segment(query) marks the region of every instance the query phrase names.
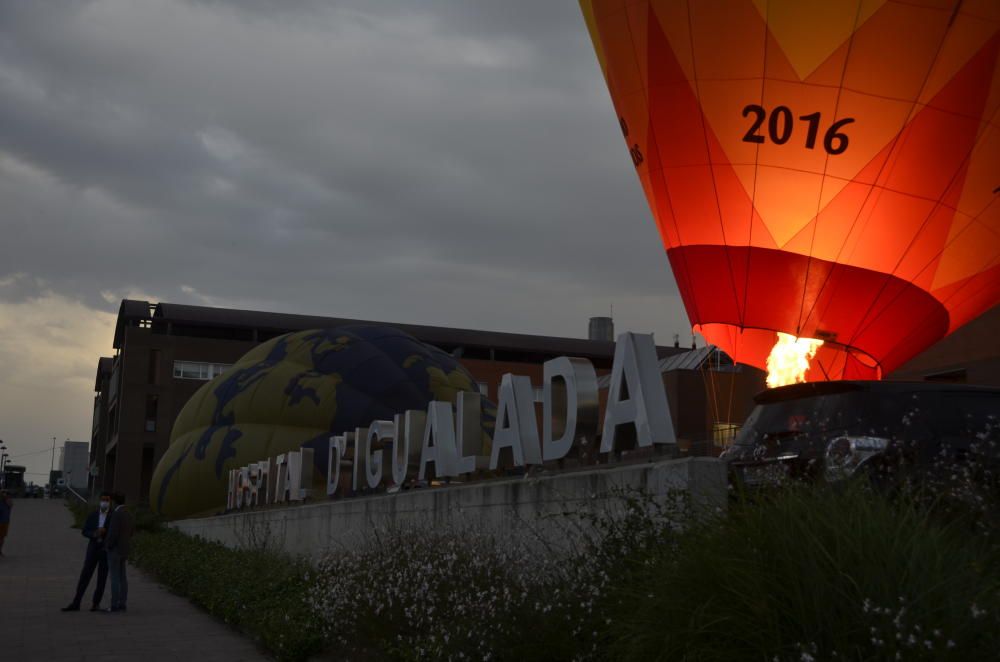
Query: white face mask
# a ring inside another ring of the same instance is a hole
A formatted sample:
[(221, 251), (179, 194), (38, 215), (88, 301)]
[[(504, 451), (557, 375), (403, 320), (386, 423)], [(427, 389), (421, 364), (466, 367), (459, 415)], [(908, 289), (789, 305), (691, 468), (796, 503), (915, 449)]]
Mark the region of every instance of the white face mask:
[(101, 501), (100, 504), (100, 509), (102, 512), (106, 512), (109, 508), (110, 507), (110, 503), (106, 501)]

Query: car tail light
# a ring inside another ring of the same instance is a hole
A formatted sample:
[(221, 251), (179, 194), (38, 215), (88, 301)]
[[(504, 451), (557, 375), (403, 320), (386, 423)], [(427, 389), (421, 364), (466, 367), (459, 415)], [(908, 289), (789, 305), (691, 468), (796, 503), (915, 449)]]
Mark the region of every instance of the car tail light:
[(880, 437), (860, 436), (841, 436), (830, 441), (825, 452), (825, 475), (828, 480), (840, 480), (850, 477), (862, 463), (885, 451), (890, 440)]

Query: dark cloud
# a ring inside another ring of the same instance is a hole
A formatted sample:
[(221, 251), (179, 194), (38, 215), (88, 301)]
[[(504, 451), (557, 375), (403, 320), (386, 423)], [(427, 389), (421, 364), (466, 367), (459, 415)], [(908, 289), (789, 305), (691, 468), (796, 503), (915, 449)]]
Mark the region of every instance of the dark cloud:
[(664, 333), (686, 329), (673, 279), (620, 137), (610, 103), (576, 2), (274, 2), (234, 0), (50, 2), (0, 2), (0, 214), (7, 239), (0, 246), (0, 275), (18, 273), (96, 309), (115, 310), (114, 297), (135, 291), (170, 300), (427, 323), (581, 335), (588, 315), (605, 313), (613, 301), (625, 326)]
[(46, 290), (45, 284), (40, 278), (30, 276), (24, 273), (12, 273), (0, 278), (0, 302), (7, 303), (21, 304), (36, 299), (45, 294)]

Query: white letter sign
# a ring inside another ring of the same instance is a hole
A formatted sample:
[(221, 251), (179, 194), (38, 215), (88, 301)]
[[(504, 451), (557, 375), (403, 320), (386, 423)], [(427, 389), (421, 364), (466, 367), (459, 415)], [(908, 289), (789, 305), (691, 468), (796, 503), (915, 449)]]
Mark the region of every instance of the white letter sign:
[(615, 448), (620, 426), (629, 425), (629, 441), (633, 440), (641, 447), (657, 444), (672, 444), (676, 442), (665, 391), (659, 369), (655, 346), (652, 336), (648, 334), (623, 333), (618, 339), (616, 346), (600, 450), (603, 454)]

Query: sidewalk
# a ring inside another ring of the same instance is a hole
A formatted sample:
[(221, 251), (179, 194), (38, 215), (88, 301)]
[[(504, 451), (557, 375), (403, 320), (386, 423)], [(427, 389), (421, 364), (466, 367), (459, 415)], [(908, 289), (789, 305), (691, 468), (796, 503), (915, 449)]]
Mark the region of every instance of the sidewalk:
[[(181, 598), (173, 595), (130, 565), (128, 612), (123, 614), (92, 613), (88, 611), (96, 577), (95, 573), (80, 612), (63, 613), (59, 610), (71, 601), (82, 564), (86, 543), (79, 530), (70, 528), (71, 516), (61, 500), (19, 499), (14, 502), (10, 530), (0, 562), (0, 659), (21, 662), (53, 662), (86, 661), (194, 662), (202, 660), (268, 660), (250, 641)], [(110, 585), (108, 581), (101, 607), (108, 607), (110, 600)]]

